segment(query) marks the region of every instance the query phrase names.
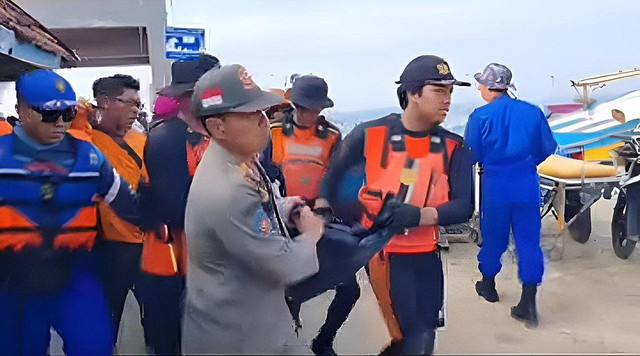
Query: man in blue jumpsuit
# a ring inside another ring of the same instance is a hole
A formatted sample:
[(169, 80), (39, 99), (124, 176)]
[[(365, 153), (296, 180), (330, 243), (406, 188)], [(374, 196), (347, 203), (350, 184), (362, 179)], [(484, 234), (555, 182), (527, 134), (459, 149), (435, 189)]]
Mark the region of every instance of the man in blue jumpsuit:
[(523, 101), (512, 98), (506, 93), (509, 88), (514, 89), (511, 71), (503, 65), (491, 63), (482, 72), (475, 75), (482, 97), (488, 104), (477, 109), (470, 115), (465, 134), (465, 141), (474, 152), (474, 160), (483, 166), (481, 209), (481, 228), (483, 244), (478, 255), (479, 268), (484, 278), (476, 284), (476, 292), (490, 302), (498, 301), (499, 297), (495, 288), (495, 277), (501, 269), (501, 257), (508, 245), (510, 229), (513, 230), (518, 255), (519, 276), (523, 286), (521, 300), (511, 311), (512, 317), (525, 322), (526, 327), (536, 327), (538, 322), (535, 298), (537, 287), (541, 282), (544, 269), (540, 240), (541, 220), (539, 206), (540, 192), (537, 166), (556, 150), (557, 145), (544, 115), (538, 107)]
[(110, 203), (118, 214), (132, 222), (136, 221), (135, 198), (127, 182), (120, 178), (104, 155), (93, 144), (75, 138), (66, 133), (75, 115), (76, 95), (66, 80), (49, 70), (40, 70), (21, 75), (16, 82), (17, 106), (20, 122), (11, 134), (0, 136), (0, 355), (44, 355), (48, 353), (51, 326), (55, 329), (64, 341), (64, 352), (69, 355), (112, 355), (113, 328), (103, 293), (96, 272), (94, 258), (90, 251), (95, 243), (97, 228), (96, 203), (100, 200)]

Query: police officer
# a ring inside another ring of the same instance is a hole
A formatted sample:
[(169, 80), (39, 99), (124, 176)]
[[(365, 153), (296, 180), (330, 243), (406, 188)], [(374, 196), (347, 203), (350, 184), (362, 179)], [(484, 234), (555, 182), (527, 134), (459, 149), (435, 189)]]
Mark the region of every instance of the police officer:
[(404, 202), (414, 206), (409, 214), (419, 227), (406, 229), (404, 234), (394, 236), (387, 246), (369, 264), (371, 281), (392, 337), (391, 349), (407, 354), (428, 354), (433, 351), (436, 326), (443, 299), (443, 272), (438, 250), (439, 225), (447, 225), (467, 221), (472, 211), (471, 185), (472, 169), (470, 150), (462, 144), (462, 138), (440, 127), (448, 112), (454, 85), (470, 86), (454, 78), (446, 61), (438, 56), (424, 55), (413, 59), (401, 74), (397, 94), (403, 113), (390, 115), (358, 125), (345, 139), (334, 156), (324, 182), (321, 196), (332, 205), (336, 204), (338, 184), (349, 169), (360, 165), (364, 167), (365, 185), (360, 191), (360, 199), (365, 209), (363, 222), (368, 228), (379, 211), (386, 196), (391, 192)]
[(475, 161), (481, 163), (484, 169), (482, 180), (481, 230), (483, 238), (483, 244), (478, 255), (479, 267), (483, 279), (475, 284), (477, 293), (489, 302), (497, 302), (499, 297), (495, 288), (495, 277), (501, 268), (501, 256), (508, 246), (509, 232), (513, 230), (518, 256), (519, 276), (523, 286), (520, 303), (511, 309), (511, 316), (524, 322), (529, 327), (537, 327), (538, 319), (535, 299), (537, 287), (541, 282), (544, 268), (540, 240), (541, 221), (539, 206), (540, 192), (537, 166), (556, 150), (557, 145), (543, 112), (536, 106), (509, 96), (506, 90), (514, 88), (511, 71), (504, 65), (491, 63), (482, 72), (475, 75), (481, 96), (488, 104), (477, 109), (470, 116), (465, 133), (465, 142), (473, 149)]
[(295, 223), (301, 234), (292, 239), (288, 235), (284, 223), (288, 221), (292, 203), (300, 203), (298, 198), (275, 199), (269, 180), (257, 160), (257, 156), (266, 148), (269, 137), (269, 124), (263, 110), (280, 102), (281, 98), (272, 93), (260, 90), (242, 65), (234, 64), (211, 70), (203, 75), (195, 86), (192, 103), (195, 116), (200, 118), (213, 139), (199, 164), (190, 189), (185, 216), (188, 257), (185, 310), (183, 321), (182, 351), (187, 354), (206, 353), (232, 353), (272, 354), (287, 352), (285, 344), (294, 337), (291, 318), (284, 296), (286, 287), (319, 271), (315, 245), (324, 231), (323, 220), (312, 213), (308, 207), (303, 209)]
[(91, 143), (74, 138), (66, 132), (75, 115), (76, 95), (66, 80), (50, 70), (38, 70), (20, 76), (16, 83), (17, 107), (20, 123), (11, 134), (0, 136), (0, 260), (0, 354), (46, 355), (52, 326), (63, 339), (65, 353), (71, 355), (111, 355), (113, 351), (112, 339), (114, 334), (106, 302), (98, 278), (92, 249), (96, 240), (97, 228), (96, 203), (100, 201), (110, 204), (115, 212), (132, 223), (136, 223), (135, 199), (127, 182), (118, 175), (103, 154)]

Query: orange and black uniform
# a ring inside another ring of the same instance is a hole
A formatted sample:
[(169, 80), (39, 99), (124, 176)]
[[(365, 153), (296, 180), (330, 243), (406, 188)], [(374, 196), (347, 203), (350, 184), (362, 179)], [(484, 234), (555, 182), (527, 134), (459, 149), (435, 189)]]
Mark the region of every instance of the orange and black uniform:
[(319, 117), (315, 126), (304, 128), (296, 124), (294, 120), (294, 111), (287, 111), (282, 119), (272, 121), (270, 125), (272, 144), (272, 161), (281, 168), (285, 180), (287, 196), (299, 196), (311, 203), (318, 198), (324, 176), (328, 168), (331, 157), (341, 138), (340, 130), (334, 125), (328, 122), (323, 115)]
[[(140, 277), (140, 261), (142, 250), (142, 243), (145, 234), (139, 227), (124, 220), (115, 215), (111, 206), (101, 202), (98, 206), (99, 219), (99, 236), (101, 240), (97, 247), (103, 261), (101, 267), (103, 286), (111, 311), (117, 336), (117, 332), (128, 293), (130, 289), (140, 302), (140, 298), (135, 287)], [(143, 159), (144, 148), (147, 136), (131, 129), (124, 137), (125, 143), (121, 144), (116, 143), (109, 135), (97, 130), (91, 130), (90, 136), (93, 143), (101, 150), (114, 166), (115, 170), (129, 182), (133, 191), (137, 191), (139, 184), (148, 180), (146, 169)]]
[[(325, 178), (321, 195), (333, 205), (337, 203), (337, 188), (348, 170), (360, 166), (364, 168), (365, 185), (360, 192), (360, 199), (364, 209), (363, 224), (369, 226), (381, 207), (386, 194), (393, 193), (405, 202), (422, 208), (428, 206), (437, 208), (440, 226), (468, 221), (472, 211), (472, 153), (462, 142), (463, 138), (438, 126), (429, 131), (417, 132), (405, 130), (399, 114), (391, 114), (383, 118), (358, 125), (345, 139), (334, 156), (329, 170)], [(383, 251), (370, 262), (370, 277), (390, 333), (394, 342), (401, 342), (403, 353), (427, 354), (432, 352), (439, 311), (443, 300), (443, 274), (437, 245), (439, 236), (438, 226), (419, 226), (394, 237)]]
[(145, 238), (142, 257), (142, 278), (136, 287), (143, 301), (145, 338), (148, 344), (156, 354), (180, 354), (181, 336), (182, 296), (184, 292), (187, 263), (186, 256), (186, 241), (184, 233), (184, 221), (187, 198), (192, 179), (198, 165), (210, 141), (207, 137), (191, 130), (185, 122), (177, 117), (157, 122), (150, 130), (145, 151), (145, 162), (149, 175), (149, 183), (142, 186), (139, 191), (143, 212), (143, 229), (150, 232)]

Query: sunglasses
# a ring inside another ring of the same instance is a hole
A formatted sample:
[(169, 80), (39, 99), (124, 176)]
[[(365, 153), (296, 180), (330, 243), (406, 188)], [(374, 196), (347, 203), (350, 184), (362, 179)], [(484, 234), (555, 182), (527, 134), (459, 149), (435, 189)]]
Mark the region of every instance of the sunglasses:
[(30, 108), (42, 116), (42, 122), (47, 123), (53, 123), (57, 122), (60, 117), (62, 117), (62, 121), (66, 123), (70, 122), (75, 118), (76, 114), (76, 110), (73, 106), (63, 110), (46, 110), (33, 107)]

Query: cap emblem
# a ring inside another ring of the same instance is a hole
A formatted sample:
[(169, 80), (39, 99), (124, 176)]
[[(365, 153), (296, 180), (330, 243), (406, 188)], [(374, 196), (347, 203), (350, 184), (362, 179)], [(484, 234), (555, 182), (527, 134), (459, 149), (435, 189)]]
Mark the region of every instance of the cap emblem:
[(438, 73), (445, 75), (451, 73), (450, 69), (449, 71), (449, 66), (445, 63), (440, 63), (436, 65), (436, 68), (438, 68)]
[(203, 108), (205, 108), (216, 105), (219, 105), (223, 103), (223, 99), (222, 96), (224, 92), (222, 88), (214, 88), (205, 90), (201, 96), (202, 104)]
[(60, 79), (56, 81), (55, 85), (57, 90), (61, 93), (65, 93), (66, 89), (66, 85), (64, 81)]
[(238, 72), (238, 75), (240, 80), (243, 84), (244, 89), (246, 89), (246, 90), (255, 88), (256, 86), (252, 78), (252, 77), (244, 67), (241, 67)]
[(440, 75), (445, 75), (450, 73), (450, 70), (447, 64), (445, 63), (440, 63), (436, 65), (436, 66)]

